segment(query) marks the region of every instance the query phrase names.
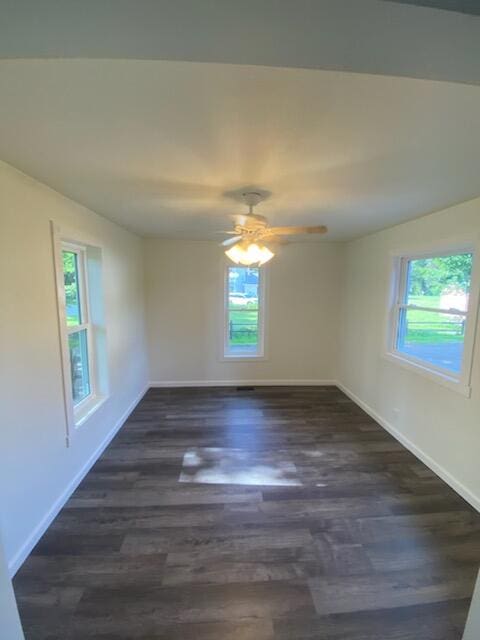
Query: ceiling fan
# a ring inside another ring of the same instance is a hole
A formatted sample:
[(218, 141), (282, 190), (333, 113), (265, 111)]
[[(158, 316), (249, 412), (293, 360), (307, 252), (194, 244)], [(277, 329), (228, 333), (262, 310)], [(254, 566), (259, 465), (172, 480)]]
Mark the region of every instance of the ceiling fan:
[(285, 243), (283, 237), (302, 234), (323, 234), (327, 232), (327, 227), (322, 225), (318, 226), (284, 226), (272, 227), (268, 225), (267, 219), (263, 216), (253, 213), (253, 208), (263, 199), (263, 195), (259, 192), (250, 191), (243, 194), (243, 200), (249, 208), (248, 214), (234, 216), (235, 222), (234, 231), (225, 232), (234, 236), (222, 242), (222, 246), (231, 247), (224, 252), (234, 263), (249, 266), (256, 265), (260, 266), (273, 258), (275, 254), (269, 246), (273, 244)]

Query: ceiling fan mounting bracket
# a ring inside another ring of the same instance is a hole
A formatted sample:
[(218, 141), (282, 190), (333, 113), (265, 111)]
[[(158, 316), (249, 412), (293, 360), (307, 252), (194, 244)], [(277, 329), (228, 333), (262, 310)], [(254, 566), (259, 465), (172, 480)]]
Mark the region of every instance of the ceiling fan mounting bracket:
[(246, 205), (251, 209), (262, 201), (266, 199), (266, 195), (258, 191), (247, 191), (242, 193), (242, 197)]

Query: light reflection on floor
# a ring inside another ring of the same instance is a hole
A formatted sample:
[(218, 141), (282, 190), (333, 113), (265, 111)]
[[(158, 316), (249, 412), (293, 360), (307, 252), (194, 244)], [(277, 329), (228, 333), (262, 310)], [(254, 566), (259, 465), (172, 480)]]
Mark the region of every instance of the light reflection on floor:
[(191, 448), (184, 454), (182, 470), (178, 482), (194, 483), (221, 484), (260, 485), (285, 486), (301, 486), (302, 482), (298, 479), (296, 466), (291, 462), (280, 459), (278, 455), (270, 453), (259, 454), (244, 450), (227, 448)]

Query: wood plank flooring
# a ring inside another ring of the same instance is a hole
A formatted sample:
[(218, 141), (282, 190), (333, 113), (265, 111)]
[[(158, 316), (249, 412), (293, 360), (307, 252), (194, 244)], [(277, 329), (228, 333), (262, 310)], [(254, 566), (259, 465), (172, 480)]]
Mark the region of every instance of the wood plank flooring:
[(150, 389), (99, 461), (94, 466), (15, 577), (14, 585), (27, 640), (460, 640), (480, 560), (480, 515), (335, 387), (278, 388)]

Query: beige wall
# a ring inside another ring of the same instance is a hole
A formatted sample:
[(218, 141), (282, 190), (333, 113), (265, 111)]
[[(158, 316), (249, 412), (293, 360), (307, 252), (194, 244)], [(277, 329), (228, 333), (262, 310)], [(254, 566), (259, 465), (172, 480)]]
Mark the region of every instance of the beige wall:
[(418, 454), (474, 504), (480, 509), (480, 336), (478, 336), (474, 353), (471, 398), (466, 397), (418, 374), (382, 358), (392, 258), (391, 252), (399, 250), (411, 251), (444, 242), (469, 239), (478, 243), (480, 236), (480, 199), (471, 201), (358, 240), (348, 244), (346, 254), (345, 282), (343, 287), (342, 328), (340, 344), (338, 380), (352, 393), (363, 402)]
[(148, 344), (150, 359), (150, 381), (155, 382), (261, 381), (314, 381), (334, 379), (337, 346), (338, 312), (343, 251), (342, 245), (333, 243), (301, 243), (283, 247), (281, 255), (268, 265), (267, 276), (266, 361), (235, 363), (221, 361), (221, 348), (223, 285), (222, 274), (223, 252), (216, 242), (188, 241), (170, 241), (150, 239), (145, 241)]
[[(6, 556), (12, 570), (16, 567), (74, 487), (86, 465), (94, 460), (102, 444), (145, 388), (147, 376), (144, 318), (142, 241), (134, 235), (20, 173), (4, 163), (0, 163), (0, 271), (2, 300), (0, 310), (0, 385), (2, 400), (0, 406), (0, 513)], [(110, 395), (106, 403), (82, 426), (69, 449), (65, 445), (66, 432), (50, 222), (51, 218), (59, 225), (87, 236), (103, 247), (103, 271)]]

